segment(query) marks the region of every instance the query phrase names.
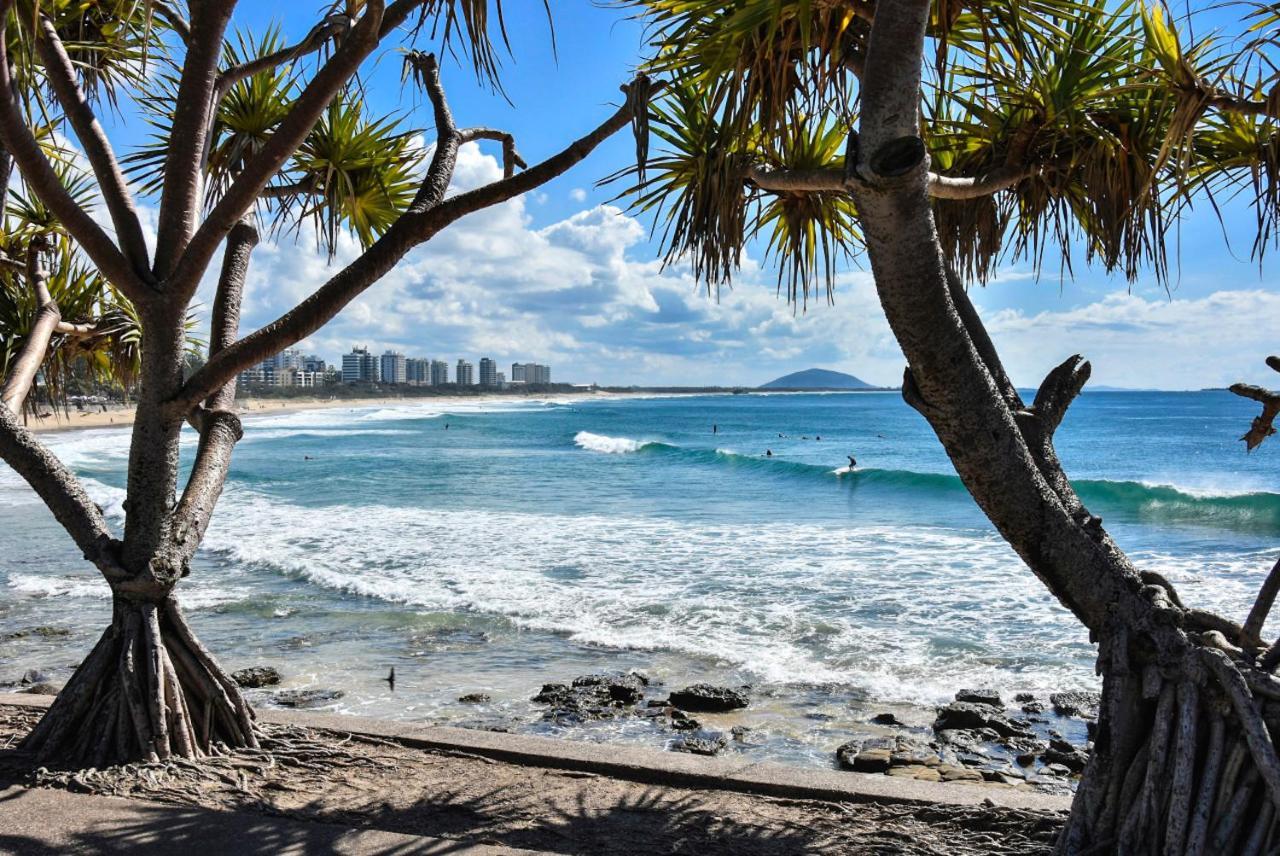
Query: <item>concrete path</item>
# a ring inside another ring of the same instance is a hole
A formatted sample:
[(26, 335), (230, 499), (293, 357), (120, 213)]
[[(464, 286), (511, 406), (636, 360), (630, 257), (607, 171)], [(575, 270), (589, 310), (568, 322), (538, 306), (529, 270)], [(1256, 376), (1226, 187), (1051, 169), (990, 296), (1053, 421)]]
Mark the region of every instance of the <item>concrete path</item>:
[(301, 854), (338, 854), (356, 856), (538, 856), (537, 852), (370, 830), (362, 830), (330, 824), (299, 821), (254, 813), (173, 806), (143, 801), (16, 786), (0, 790), (0, 854), (19, 856), (67, 856), (79, 854), (145, 853), (149, 856), (294, 856)]

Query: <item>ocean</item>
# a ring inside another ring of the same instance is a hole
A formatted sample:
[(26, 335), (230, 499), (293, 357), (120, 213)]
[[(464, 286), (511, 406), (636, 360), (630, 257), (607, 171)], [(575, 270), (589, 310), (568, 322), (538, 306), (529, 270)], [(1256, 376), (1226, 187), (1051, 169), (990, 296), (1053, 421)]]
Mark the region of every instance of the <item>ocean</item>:
[[(358, 714), (663, 746), (673, 735), (638, 717), (571, 727), (542, 721), (542, 707), (529, 701), (542, 685), (593, 672), (638, 670), (669, 688), (699, 681), (751, 687), (752, 707), (709, 722), (750, 726), (749, 752), (762, 759), (830, 766), (833, 749), (885, 710), (921, 727), (961, 687), (995, 687), (1008, 695), (1098, 688), (1087, 634), (1004, 545), (964, 490), (927, 424), (894, 393), (735, 395), (478, 401), (446, 410), (426, 399), (394, 407), (342, 408), (248, 418), (229, 484), (181, 596), (197, 631), (228, 668), (275, 665), (289, 687), (342, 690), (331, 710)], [(1060, 455), (1086, 503), (1139, 566), (1166, 574), (1187, 601), (1241, 620), (1280, 549), (1280, 442), (1246, 455), (1239, 440), (1257, 407), (1220, 390), (1194, 393), (1085, 392), (1058, 432)], [(18, 477), (0, 464), (0, 680), (15, 680), (32, 667), (63, 681), (109, 619), (108, 589)], [(45, 436), (119, 527), (128, 431), (97, 429)], [(65, 636), (30, 633), (38, 625), (70, 630)], [(478, 706), (457, 701), (468, 692), (491, 697)], [(189, 462), (195, 437), (186, 436), (182, 452)], [(395, 688), (381, 680), (395, 667)]]

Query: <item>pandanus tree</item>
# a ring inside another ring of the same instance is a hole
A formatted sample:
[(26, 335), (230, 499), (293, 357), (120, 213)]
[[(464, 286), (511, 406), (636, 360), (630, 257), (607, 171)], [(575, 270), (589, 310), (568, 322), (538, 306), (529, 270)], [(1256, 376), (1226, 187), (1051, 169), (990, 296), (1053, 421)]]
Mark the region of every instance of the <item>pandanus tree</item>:
[[(1050, 372), (1030, 401), (1014, 387), (966, 290), (1012, 260), (1070, 270), (1079, 257), (1129, 278), (1169, 276), (1166, 239), (1186, 205), (1241, 194), (1257, 211), (1256, 254), (1275, 240), (1280, 186), (1280, 79), (1275, 61), (1277, 15), (1272, 6), (1246, 6), (1239, 40), (1214, 36), (1191, 42), (1160, 6), (1105, 2), (908, 0), (630, 0), (655, 46), (649, 69), (671, 80), (646, 117), (657, 141), (644, 169), (631, 172), (626, 195), (653, 218), (669, 261), (688, 265), (712, 288), (730, 282), (745, 249), (758, 246), (779, 267), (779, 288), (795, 301), (828, 291), (844, 257), (865, 253), (886, 318), (907, 360), (903, 397), (932, 427), (973, 498), (1018, 555), (1096, 642), (1103, 701), (1088, 763), (1059, 846), (1062, 852), (1240, 853), (1280, 846), (1280, 767), (1274, 738), (1280, 725), (1280, 644), (1268, 644), (1261, 631), (1280, 579), (1276, 568), (1243, 623), (1186, 604), (1158, 570), (1137, 568), (1078, 496), (1054, 449), (1054, 433), (1090, 375), (1089, 362), (1072, 355)], [(1262, 388), (1238, 388), (1266, 408), (1250, 433), (1250, 446), (1267, 435), (1280, 399)]]
[[(594, 129), (541, 162), (526, 165), (506, 130), (458, 126), (447, 103), (436, 56), (416, 48), (431, 41), (493, 84), (505, 38), (501, 4), (484, 0), (351, 0), (324, 5), (300, 42), (289, 44), (275, 31), (255, 36), (229, 33), (236, 0), (0, 0), (0, 166), (48, 216), (48, 230), (28, 237), (5, 233), (4, 290), (36, 316), (17, 339), (9, 335), (0, 418), (0, 457), (29, 483), (106, 581), (113, 595), (112, 622), (22, 745), (48, 761), (67, 764), (199, 756), (258, 744), (254, 715), (238, 688), (196, 637), (176, 598), (219, 498), (242, 427), (232, 408), (237, 374), (313, 333), (393, 268), (408, 252), (469, 213), (502, 203), (560, 176), (630, 122), (648, 87), (638, 82), (623, 86), (622, 103)], [(24, 424), (19, 415), (41, 367), (53, 378), (79, 318), (60, 319), (69, 290), (51, 288), (45, 259), (63, 245), (62, 268), (89, 270), (116, 307), (136, 317), (136, 414), (131, 436), (122, 532), (111, 529), (76, 477)], [(310, 224), (323, 248), (349, 233), (361, 249), (297, 306), (246, 336), (239, 329), (245, 282), (261, 223), (286, 235)], [(398, 50), (411, 85), (398, 118), (372, 114), (362, 99), (361, 70)], [(460, 145), (480, 141), (500, 147), (504, 177), (475, 188), (449, 194)], [(206, 364), (187, 375), (188, 316), (206, 272), (214, 280)], [(155, 127), (154, 141), (119, 158), (99, 118), (102, 110), (123, 110)], [(67, 141), (103, 212), (101, 220), (51, 153), (49, 138)], [(198, 432), (198, 443), (180, 494), (179, 436), (185, 424)], [(422, 91), (430, 144), (406, 124)], [(144, 229), (137, 197), (156, 208), (153, 236)], [(12, 245), (27, 240), (25, 257)]]

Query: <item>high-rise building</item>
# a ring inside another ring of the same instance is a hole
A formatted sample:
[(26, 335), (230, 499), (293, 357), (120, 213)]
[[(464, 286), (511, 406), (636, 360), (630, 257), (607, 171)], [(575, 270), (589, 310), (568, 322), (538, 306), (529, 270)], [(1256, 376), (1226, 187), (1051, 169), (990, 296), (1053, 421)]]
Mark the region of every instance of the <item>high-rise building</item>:
[(480, 359), (479, 370), (479, 382), (482, 387), (498, 387), (497, 378), (496, 363), (492, 358), (485, 357)]
[(430, 384), (433, 386), (441, 386), (447, 384), (449, 380), (448, 363), (442, 360), (432, 360), (430, 367)]
[(314, 355), (303, 356), (301, 363), (301, 369), (306, 372), (324, 374), (329, 370), (326, 362), (322, 357)]
[(459, 359), (456, 366), (455, 379), (455, 383), (459, 386), (467, 386), (474, 385), (475, 380), (474, 375), (474, 365), (464, 359)]
[(511, 377), (512, 383), (538, 384), (551, 384), (550, 366), (533, 363), (513, 363)]
[(406, 357), (401, 353), (389, 350), (382, 355), (380, 368), (381, 374), (381, 382), (389, 384), (402, 384), (406, 382)]
[(343, 355), (342, 366), (342, 382), (347, 383), (378, 382), (381, 376), (379, 359), (364, 347), (355, 348), (349, 353)]
[(424, 358), (406, 358), (405, 365), (406, 382), (412, 385), (421, 386), (430, 385), (430, 370), (431, 360)]

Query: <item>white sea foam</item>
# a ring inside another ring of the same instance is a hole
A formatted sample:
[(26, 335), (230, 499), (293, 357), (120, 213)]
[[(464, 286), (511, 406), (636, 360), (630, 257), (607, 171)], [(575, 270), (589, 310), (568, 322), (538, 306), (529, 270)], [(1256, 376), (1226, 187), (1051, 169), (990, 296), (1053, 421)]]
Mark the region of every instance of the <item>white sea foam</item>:
[(609, 454), (622, 454), (638, 451), (646, 445), (644, 442), (624, 437), (611, 437), (580, 430), (574, 437), (574, 443), (585, 450)]
[[(472, 612), (504, 617), (520, 627), (563, 634), (579, 643), (621, 649), (668, 651), (737, 665), (758, 681), (801, 685), (836, 684), (860, 686), (882, 700), (937, 703), (959, 686), (977, 683), (1043, 691), (1090, 684), (1089, 649), (1072, 618), (1048, 599), (1039, 584), (990, 533), (941, 529), (847, 528), (789, 522), (746, 527), (653, 519), (382, 507), (297, 508), (244, 489), (225, 497), (206, 542), (207, 549), (243, 572), (280, 574), (334, 590), (431, 611)], [(1017, 615), (1018, 622), (992, 621), (991, 615)], [(476, 553), (478, 532), (486, 533), (483, 555)], [(305, 536), (292, 524), (306, 517)]]

